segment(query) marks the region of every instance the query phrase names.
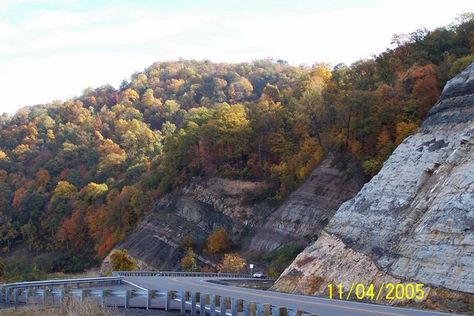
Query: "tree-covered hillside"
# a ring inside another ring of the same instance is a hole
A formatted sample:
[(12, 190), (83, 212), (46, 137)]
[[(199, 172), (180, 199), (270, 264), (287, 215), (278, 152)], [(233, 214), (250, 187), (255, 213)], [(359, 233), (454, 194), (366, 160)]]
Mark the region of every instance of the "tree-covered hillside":
[[(371, 59), (359, 61), (349, 66), (341, 64), (331, 68), (324, 64), (294, 67), (283, 61), (264, 60), (238, 64), (219, 64), (203, 61), (158, 62), (141, 72), (133, 74), (129, 82), (123, 82), (118, 90), (110, 86), (88, 89), (76, 99), (24, 108), (12, 116), (5, 114), (0, 117), (0, 250), (3, 256), (15, 248), (25, 247), (36, 256), (31, 263), (31, 271), (81, 271), (106, 255), (113, 245), (122, 240), (157, 198), (196, 177), (214, 176), (265, 181), (270, 185), (265, 195), (252, 198), (279, 201), (289, 194), (329, 152), (335, 157), (334, 164), (352, 174), (365, 174), (368, 180), (380, 169), (384, 160), (405, 137), (417, 129), (447, 80), (474, 60), (474, 15), (464, 14), (455, 24), (432, 31), (421, 30), (392, 38), (396, 46)], [(11, 268), (9, 274), (22, 272)]]

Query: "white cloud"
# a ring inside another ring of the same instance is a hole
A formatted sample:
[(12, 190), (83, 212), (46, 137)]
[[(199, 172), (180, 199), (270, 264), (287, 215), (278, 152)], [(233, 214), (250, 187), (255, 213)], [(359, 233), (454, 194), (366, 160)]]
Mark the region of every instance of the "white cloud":
[[(304, 63), (311, 64), (316, 61), (349, 63), (381, 52), (387, 47), (393, 34), (410, 32), (423, 27), (432, 28), (449, 24), (458, 13), (474, 10), (474, 2), (470, 0), (451, 0), (448, 5), (445, 1), (411, 0), (388, 1), (383, 0), (371, 7), (344, 9), (321, 12), (307, 12), (303, 14), (276, 16), (263, 12), (209, 14), (205, 12), (182, 12), (176, 15), (164, 12), (120, 7), (108, 7), (95, 12), (75, 12), (63, 10), (45, 11), (29, 20), (13, 24), (7, 20), (0, 22), (0, 86), (4, 92), (0, 111), (12, 112), (22, 106), (47, 102), (79, 95), (84, 88), (110, 83), (116, 86), (126, 77), (158, 60), (175, 60), (181, 57), (219, 61), (237, 62), (269, 57), (282, 58), (295, 64)], [(1, 0), (0, 10), (8, 7), (13, 1)], [(58, 0), (47, 0), (54, 4)], [(30, 3), (36, 0), (22, 0)]]

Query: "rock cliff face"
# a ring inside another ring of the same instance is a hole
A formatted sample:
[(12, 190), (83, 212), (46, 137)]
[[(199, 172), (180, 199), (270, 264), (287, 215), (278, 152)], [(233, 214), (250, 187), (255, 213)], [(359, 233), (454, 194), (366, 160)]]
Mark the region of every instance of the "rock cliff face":
[(316, 168), (313, 171), (306, 181), (285, 200), (266, 220), (263, 225), (252, 239), (250, 246), (250, 250), (266, 251), (270, 251), (290, 242), (300, 244), (305, 246), (310, 242), (316, 240), (322, 230), (327, 224), (341, 204), (356, 195), (363, 183), (360, 177), (351, 177), (330, 165), (334, 158), (328, 157)]
[[(305, 246), (317, 236), (343, 202), (355, 195), (362, 185), (361, 181), (354, 180), (330, 165), (331, 158), (327, 158), (318, 166), (303, 184), (278, 207), (262, 202), (250, 202), (251, 198), (267, 188), (265, 183), (214, 178), (210, 179), (197, 179), (188, 186), (169, 194), (157, 201), (152, 210), (118, 248), (124, 248), (138, 261), (155, 268), (166, 269), (178, 269), (183, 250), (180, 244), (184, 236), (192, 236), (198, 243), (203, 244), (208, 236), (215, 228), (224, 227), (236, 244), (240, 245), (243, 255), (257, 258), (262, 254), (288, 244), (300, 244)], [(202, 265), (215, 265), (211, 258), (198, 257)], [(102, 266), (106, 269), (107, 259)]]
[[(184, 237), (191, 236), (198, 243), (204, 243), (208, 235), (216, 228), (224, 227), (234, 241), (242, 239), (244, 234), (248, 232), (254, 222), (248, 220), (254, 218), (257, 223), (270, 214), (272, 209), (268, 204), (262, 203), (251, 206), (246, 205), (245, 200), (248, 194), (258, 192), (266, 188), (264, 183), (213, 178), (207, 180), (197, 179), (188, 186), (165, 196), (156, 202), (152, 211), (145, 216), (133, 233), (128, 236), (124, 242), (116, 248), (127, 249), (131, 256), (153, 267), (163, 269), (178, 269), (183, 250), (180, 244)], [(213, 265), (214, 263), (204, 258), (198, 257), (202, 265)]]
[(373, 283), (414, 281), (426, 284), (429, 291), (427, 304), (444, 304), (445, 309), (462, 310), (474, 310), (474, 107), (474, 63), (463, 72), (447, 83), (439, 100), (433, 108), (417, 133), (407, 138), (394, 152), (385, 163), (381, 171), (352, 199), (342, 205), (326, 227), (320, 238), (297, 257), (282, 275), (274, 288), (279, 290), (309, 294), (323, 294), (328, 283), (343, 283), (347, 291), (351, 283)]

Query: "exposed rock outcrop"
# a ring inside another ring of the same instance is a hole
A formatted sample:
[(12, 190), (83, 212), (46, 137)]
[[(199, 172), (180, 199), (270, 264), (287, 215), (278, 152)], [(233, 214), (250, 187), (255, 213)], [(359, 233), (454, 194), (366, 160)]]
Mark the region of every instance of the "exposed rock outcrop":
[[(202, 245), (208, 236), (215, 228), (224, 227), (235, 243), (241, 245), (242, 253), (254, 257), (284, 245), (297, 243), (305, 246), (316, 237), (342, 203), (356, 194), (362, 184), (331, 166), (332, 158), (327, 158), (319, 165), (302, 185), (284, 201), (281, 206), (276, 207), (265, 202), (248, 202), (267, 188), (266, 183), (215, 178), (209, 179), (195, 179), (191, 184), (160, 199), (135, 229), (118, 248), (126, 248), (131, 256), (153, 267), (164, 269), (179, 269), (178, 263), (183, 253), (183, 248), (180, 243), (184, 236), (191, 236)], [(212, 258), (197, 257), (202, 265), (213, 266)]]
[[(167, 195), (157, 201), (153, 208), (139, 224), (135, 230), (116, 248), (127, 249), (131, 256), (142, 261), (155, 268), (174, 270), (180, 268), (178, 263), (183, 253), (181, 242), (184, 237), (190, 236), (198, 243), (203, 244), (208, 236), (215, 228), (224, 227), (234, 241), (240, 240), (249, 229), (251, 224), (261, 222), (262, 218), (269, 215), (272, 209), (268, 204), (262, 203), (251, 206), (245, 204), (245, 199), (250, 192), (255, 193), (265, 189), (266, 185), (260, 182), (254, 182), (213, 178), (208, 180), (196, 179), (188, 186)], [(202, 265), (212, 266), (214, 263), (202, 257), (197, 257)], [(255, 222), (248, 220), (254, 218)]]
[(362, 177), (350, 177), (345, 173), (332, 166), (333, 157), (326, 157), (321, 163), (311, 174), (304, 183), (287, 198), (269, 217), (253, 238), (250, 245), (250, 250), (266, 251), (270, 251), (288, 243), (297, 243), (305, 246), (310, 242), (316, 240), (322, 230), (327, 224), (342, 203), (355, 196), (363, 184)]
[[(448, 82), (438, 102), (431, 110), (418, 132), (406, 139), (394, 152), (385, 163), (381, 171), (352, 199), (342, 205), (326, 227), (322, 236), (295, 259), (282, 275), (274, 288), (279, 290), (309, 294), (323, 294), (328, 283), (343, 283), (346, 288), (353, 282), (360, 283), (412, 281), (424, 283), (430, 288), (427, 303), (444, 305), (445, 309), (462, 310), (474, 310), (474, 104), (474, 63), (458, 76)], [(444, 301), (433, 303), (433, 297), (442, 297)]]

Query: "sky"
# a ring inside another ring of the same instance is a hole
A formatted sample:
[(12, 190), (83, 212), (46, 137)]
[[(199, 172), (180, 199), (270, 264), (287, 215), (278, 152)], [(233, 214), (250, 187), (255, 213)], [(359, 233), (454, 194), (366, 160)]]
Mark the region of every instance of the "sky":
[(343, 62), (347, 64), (380, 53), (390, 46), (392, 35), (411, 32), (421, 28), (431, 29), (450, 24), (459, 13), (474, 12), (474, 1), (466, 0), (337, 0), (133, 0), (0, 0), (0, 90), (1, 94), (0, 111), (12, 114), (21, 107), (79, 96), (85, 88), (110, 84), (116, 87), (133, 73), (142, 70), (156, 61), (166, 61), (180, 59), (207, 59), (217, 62), (245, 62), (265, 58), (283, 59), (295, 65), (325, 62), (333, 65)]

